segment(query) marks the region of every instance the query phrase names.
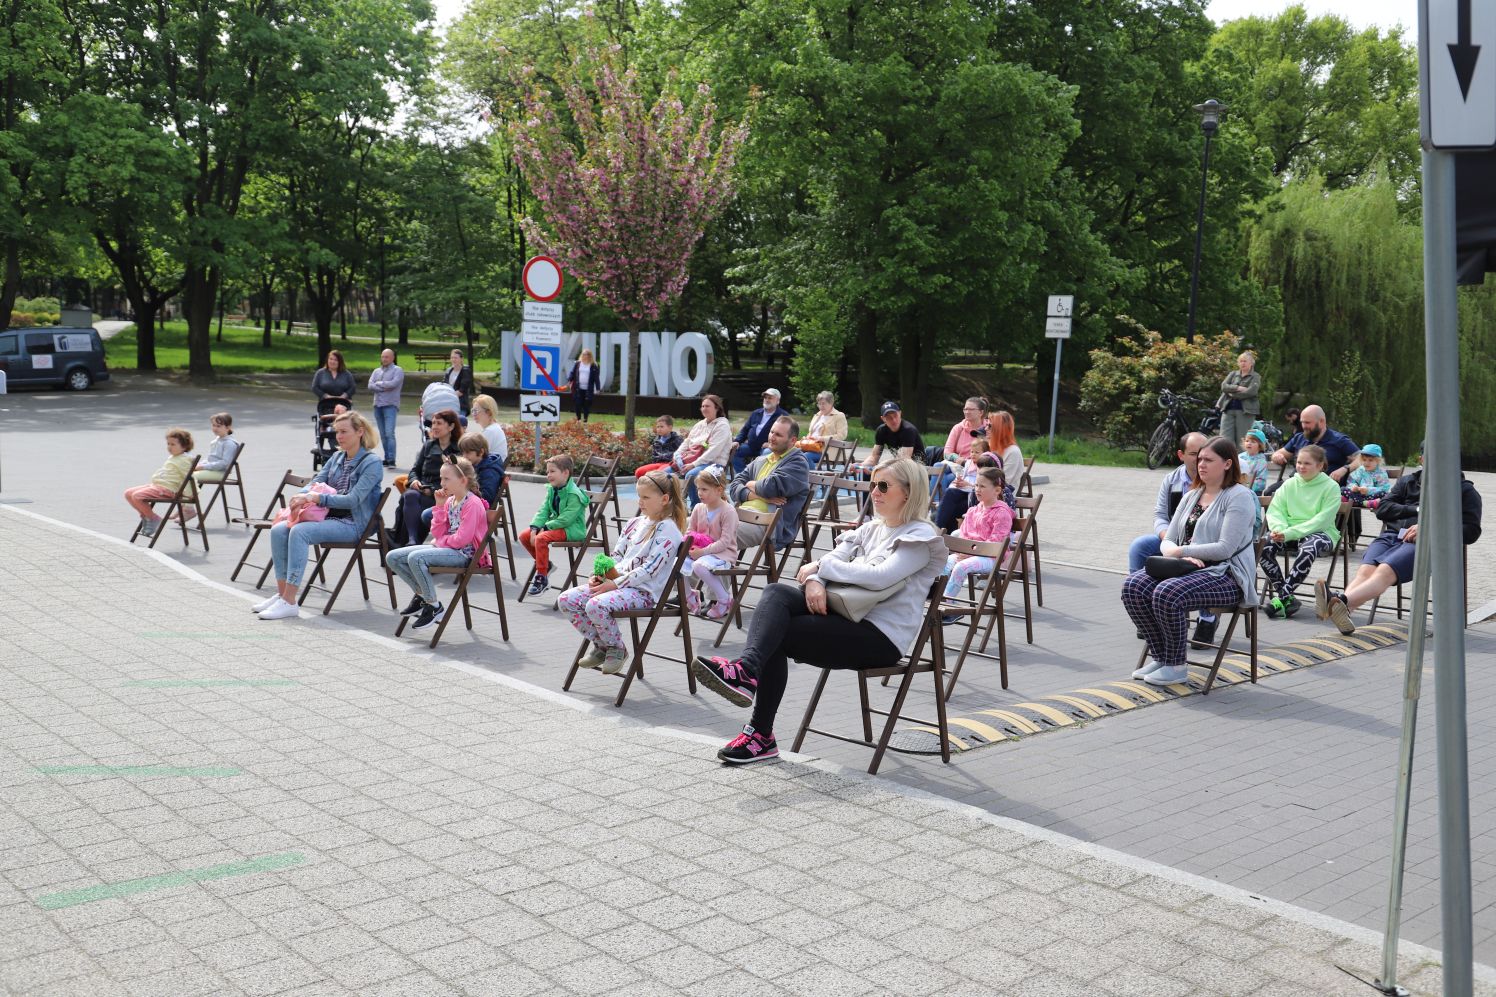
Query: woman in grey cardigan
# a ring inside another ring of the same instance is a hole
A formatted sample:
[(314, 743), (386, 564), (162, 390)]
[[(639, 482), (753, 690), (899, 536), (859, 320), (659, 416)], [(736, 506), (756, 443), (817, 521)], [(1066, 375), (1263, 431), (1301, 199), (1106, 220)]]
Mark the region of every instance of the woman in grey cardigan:
[(1209, 440), (1199, 453), (1194, 486), (1186, 493), (1172, 517), (1161, 545), (1161, 556), (1185, 558), (1200, 570), (1161, 581), (1139, 569), (1128, 576), (1121, 591), (1124, 607), (1147, 642), (1150, 660), (1132, 674), (1155, 686), (1183, 682), (1188, 678), (1187, 639), (1188, 613), (1213, 607), (1231, 606), (1255, 598), (1256, 567), (1253, 544), (1256, 537), (1258, 500), (1250, 488), (1241, 485), (1236, 444), (1222, 435)]
[(1260, 416), (1260, 401), (1261, 376), (1255, 370), (1255, 354), (1246, 350), (1237, 359), (1238, 369), (1229, 373), (1221, 383), (1222, 392), (1215, 406), (1221, 410), (1221, 434), (1239, 449), (1243, 438)]
[[(945, 571), (946, 547), (928, 516), (929, 490), (924, 467), (905, 457), (877, 469), (873, 476), (874, 519), (841, 537), (830, 554), (801, 568), (797, 578), (801, 585), (778, 583), (769, 585), (750, 619), (745, 649), (739, 659), (698, 656), (691, 669), (703, 684), (737, 705), (754, 707), (749, 724), (717, 754), (724, 763), (744, 764), (778, 757), (772, 726), (787, 684), (789, 658), (828, 668), (871, 668), (896, 664), (918, 636), (931, 583)], [(876, 591), (904, 584), (857, 622), (828, 611), (826, 582), (840, 582)]]

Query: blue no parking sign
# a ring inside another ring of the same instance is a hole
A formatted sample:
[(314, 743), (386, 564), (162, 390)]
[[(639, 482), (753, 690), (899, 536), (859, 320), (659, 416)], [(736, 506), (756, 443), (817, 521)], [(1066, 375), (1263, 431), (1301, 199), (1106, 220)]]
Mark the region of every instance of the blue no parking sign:
[(522, 390), (531, 392), (550, 391), (559, 391), (559, 369), (561, 361), (561, 347), (557, 345), (533, 345), (525, 343), (521, 352), (520, 375), (520, 386)]

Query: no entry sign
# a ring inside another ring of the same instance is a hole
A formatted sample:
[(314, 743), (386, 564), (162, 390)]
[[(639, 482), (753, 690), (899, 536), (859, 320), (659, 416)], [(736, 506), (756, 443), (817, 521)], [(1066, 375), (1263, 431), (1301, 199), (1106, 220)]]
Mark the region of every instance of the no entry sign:
[(560, 295), (563, 283), (562, 272), (557, 262), (551, 257), (541, 255), (530, 258), (524, 266), (522, 273), (522, 283), (526, 292), (532, 299), (543, 302), (553, 300)]

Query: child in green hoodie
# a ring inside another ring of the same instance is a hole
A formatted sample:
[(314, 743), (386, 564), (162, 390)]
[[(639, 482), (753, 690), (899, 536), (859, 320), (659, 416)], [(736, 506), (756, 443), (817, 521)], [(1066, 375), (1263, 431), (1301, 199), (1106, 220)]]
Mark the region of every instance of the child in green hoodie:
[(560, 540), (575, 541), (582, 540), (586, 533), (586, 511), (591, 499), (572, 480), (574, 461), (570, 456), (563, 454), (546, 459), (545, 470), (548, 484), (545, 498), (528, 529), (524, 530), (519, 537), (520, 543), (535, 560), (535, 575), (527, 594), (534, 596), (544, 593), (549, 585), (549, 544)]
[[(1300, 605), (1293, 593), (1308, 575), (1315, 559), (1332, 551), (1340, 538), (1336, 523), (1342, 500), (1339, 484), (1324, 473), (1327, 461), (1324, 449), (1309, 444), (1296, 452), (1296, 473), (1275, 492), (1266, 515), (1268, 535), (1262, 547), (1259, 563), (1271, 589), (1277, 593), (1266, 609), (1271, 618), (1290, 618), (1298, 612)], [(1291, 570), (1285, 578), (1278, 560), (1289, 544), (1297, 544), (1297, 549)]]

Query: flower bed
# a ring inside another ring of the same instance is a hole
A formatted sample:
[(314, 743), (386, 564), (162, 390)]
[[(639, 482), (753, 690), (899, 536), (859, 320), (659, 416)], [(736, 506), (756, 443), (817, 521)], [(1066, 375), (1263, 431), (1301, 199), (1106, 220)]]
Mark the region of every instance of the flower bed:
[[(620, 457), (618, 474), (631, 474), (640, 466), (649, 462), (650, 448), (647, 435), (628, 441), (604, 425), (569, 420), (563, 422), (542, 424), (542, 459), (565, 453), (571, 456), (578, 466), (590, 455), (595, 454), (610, 458)], [(534, 423), (516, 422), (504, 426), (509, 443), (509, 458), (506, 464), (507, 470), (536, 471), (534, 459)]]

